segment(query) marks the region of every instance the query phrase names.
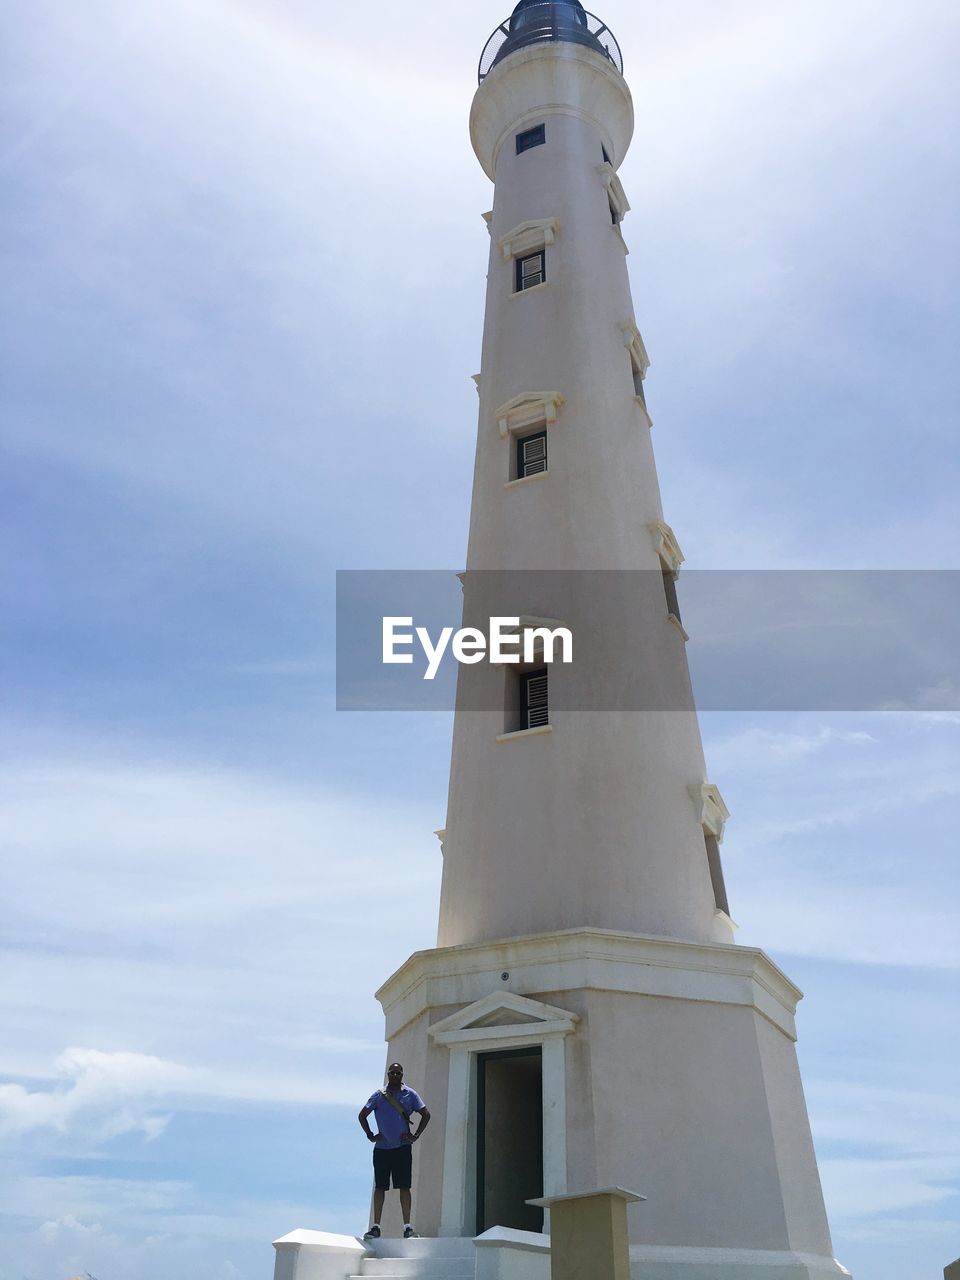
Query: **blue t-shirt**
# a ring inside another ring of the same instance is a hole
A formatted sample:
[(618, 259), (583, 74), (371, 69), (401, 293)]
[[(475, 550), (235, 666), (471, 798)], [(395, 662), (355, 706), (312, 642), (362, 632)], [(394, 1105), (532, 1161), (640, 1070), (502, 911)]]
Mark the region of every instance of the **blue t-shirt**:
[[(395, 1149), (407, 1144), (401, 1143), (401, 1136), (409, 1131), (409, 1125), (378, 1089), (366, 1102), (365, 1107), (375, 1112), (379, 1136), (375, 1146), (380, 1149)], [(417, 1092), (405, 1086), (401, 1086), (399, 1093), (390, 1095), (399, 1102), (408, 1118), (413, 1113), (421, 1113), (426, 1107)]]

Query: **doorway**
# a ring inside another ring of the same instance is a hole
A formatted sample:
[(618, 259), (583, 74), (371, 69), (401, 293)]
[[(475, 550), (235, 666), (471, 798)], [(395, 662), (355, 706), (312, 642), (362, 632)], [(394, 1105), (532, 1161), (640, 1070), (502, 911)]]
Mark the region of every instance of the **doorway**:
[(543, 1196), (543, 1137), (542, 1048), (535, 1046), (477, 1054), (477, 1177), (476, 1186), (477, 1234), (496, 1225), (540, 1233), (543, 1226), (543, 1210), (529, 1205), (524, 1201)]

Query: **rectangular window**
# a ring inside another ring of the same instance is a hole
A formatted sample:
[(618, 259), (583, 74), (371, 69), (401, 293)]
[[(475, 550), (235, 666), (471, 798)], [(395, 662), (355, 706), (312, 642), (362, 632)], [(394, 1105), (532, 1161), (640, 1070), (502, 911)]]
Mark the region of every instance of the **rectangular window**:
[(634, 368), (633, 371), (633, 378), (635, 393), (640, 399), (645, 407), (644, 378), (640, 372)]
[(548, 698), (548, 673), (546, 667), (520, 674), (520, 729), (530, 729), (544, 726), (549, 723)]
[(668, 614), (676, 618), (677, 622), (682, 622), (680, 613), (675, 579), (673, 573), (670, 569), (662, 567), (662, 578)]
[(517, 479), (547, 471), (547, 449), (546, 432), (542, 431), (517, 440)]
[(729, 915), (729, 910), (719, 851), (719, 842), (713, 834), (704, 828), (704, 835), (708, 864), (714, 895), (716, 907)]
[(542, 124), (516, 134), (516, 154), (520, 154), (529, 149), (545, 143), (545, 125)]
[(545, 282), (545, 250), (540, 250), (539, 252), (516, 259), (516, 291), (520, 292)]

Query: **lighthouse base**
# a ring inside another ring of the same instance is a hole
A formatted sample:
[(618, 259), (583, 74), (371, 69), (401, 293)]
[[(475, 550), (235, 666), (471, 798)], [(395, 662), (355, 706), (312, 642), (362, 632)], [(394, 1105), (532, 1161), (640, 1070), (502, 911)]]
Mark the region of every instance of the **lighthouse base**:
[[(833, 1258), (786, 1251), (764, 1251), (678, 1248), (631, 1245), (630, 1250), (630, 1280), (841, 1280), (851, 1274)], [(551, 1280), (550, 1242), (548, 1237), (495, 1229), (476, 1239), (476, 1280)]]
[[(392, 1259), (407, 1280), (547, 1280), (551, 1277), (550, 1238), (544, 1235), (496, 1228), (475, 1239), (422, 1239), (410, 1241), (384, 1239), (364, 1245), (358, 1239), (301, 1229), (273, 1243), (276, 1251), (274, 1280), (352, 1280), (356, 1277), (390, 1274)], [(712, 1249), (661, 1248), (633, 1245), (630, 1249), (630, 1280), (841, 1280), (850, 1274), (833, 1259), (789, 1252)]]
[[(390, 1058), (404, 1062), (406, 1077), (428, 1102), (433, 1117), (430, 1134), (416, 1154), (413, 1194), (418, 1228), (424, 1235), (478, 1237), (492, 1227), (525, 1228), (526, 1201), (602, 1186), (631, 1186), (648, 1198), (629, 1209), (629, 1237), (644, 1259), (644, 1280), (773, 1280), (845, 1274), (833, 1256), (796, 1058), (794, 1012), (801, 993), (763, 953), (754, 949), (592, 929), (578, 929), (416, 953), (378, 992), (386, 1017)], [(541, 1144), (538, 1162), (519, 1163), (514, 1152), (518, 1123)], [(511, 1069), (498, 1069), (499, 1094), (483, 1089), (484, 1069), (502, 1059)], [(514, 1078), (524, 1094), (510, 1095)]]

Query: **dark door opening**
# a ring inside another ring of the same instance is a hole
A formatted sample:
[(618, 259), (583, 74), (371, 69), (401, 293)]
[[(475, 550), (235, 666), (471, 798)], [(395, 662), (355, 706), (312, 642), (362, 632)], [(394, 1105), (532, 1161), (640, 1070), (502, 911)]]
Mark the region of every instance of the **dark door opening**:
[(477, 1054), (477, 1234), (495, 1225), (540, 1233), (543, 1226), (543, 1210), (526, 1204), (527, 1199), (541, 1197), (543, 1193), (542, 1049), (538, 1046)]

